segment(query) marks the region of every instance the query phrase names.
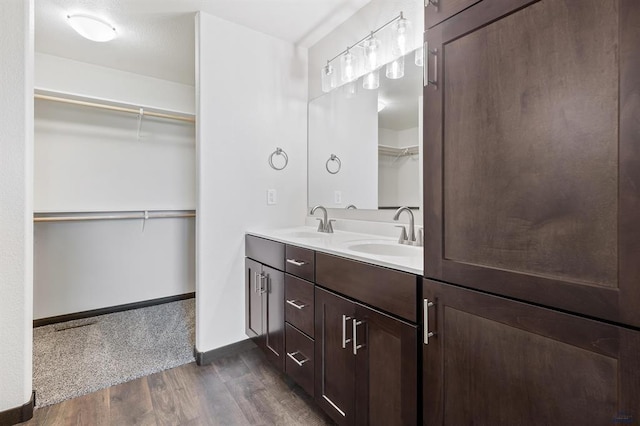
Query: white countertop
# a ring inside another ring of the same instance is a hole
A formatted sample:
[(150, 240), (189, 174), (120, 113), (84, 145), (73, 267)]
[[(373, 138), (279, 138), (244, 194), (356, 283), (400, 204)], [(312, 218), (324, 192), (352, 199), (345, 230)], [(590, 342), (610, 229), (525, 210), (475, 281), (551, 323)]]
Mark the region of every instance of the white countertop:
[(318, 233), (315, 227), (300, 226), (292, 228), (248, 230), (247, 234), (322, 252), (372, 264), (423, 276), (423, 252), (422, 247), (407, 247), (407, 252), (416, 252), (412, 255), (393, 256), (361, 252), (348, 247), (368, 243), (397, 244), (397, 238), (372, 234), (359, 233), (340, 230), (336, 230), (331, 234)]

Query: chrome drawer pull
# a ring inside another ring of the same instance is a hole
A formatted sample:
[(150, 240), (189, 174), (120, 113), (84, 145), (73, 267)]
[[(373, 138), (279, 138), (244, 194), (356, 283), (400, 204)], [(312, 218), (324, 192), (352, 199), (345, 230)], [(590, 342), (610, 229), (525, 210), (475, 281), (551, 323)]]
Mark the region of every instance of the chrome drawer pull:
[(300, 261), (299, 261), (295, 259), (286, 259), (286, 262), (294, 265), (299, 267), (304, 265), (308, 262)]
[(342, 317), (342, 348), (346, 350), (346, 345), (352, 340), (346, 338), (346, 322), (352, 318), (348, 317), (350, 316), (344, 315)]
[(429, 344), (429, 338), (435, 336), (435, 333), (429, 331), (429, 327), (428, 310), (429, 307), (434, 306), (434, 303), (428, 300), (429, 299), (425, 299), (423, 300), (424, 306), (424, 344), (427, 345)]
[(301, 310), (307, 306), (308, 305), (294, 303), (297, 301), (295, 300), (286, 300), (286, 303), (294, 307), (299, 310)]
[(300, 354), (299, 350), (291, 353), (287, 353), (287, 356), (293, 360), (298, 366), (302, 367), (304, 363), (305, 363), (310, 360), (307, 358), (305, 358), (301, 360), (296, 359), (296, 355)]
[(353, 319), (352, 321), (353, 329), (353, 355), (357, 355), (358, 350), (366, 346), (367, 345), (363, 344), (358, 345), (357, 342), (357, 327), (365, 323), (364, 321), (358, 321), (357, 319)]

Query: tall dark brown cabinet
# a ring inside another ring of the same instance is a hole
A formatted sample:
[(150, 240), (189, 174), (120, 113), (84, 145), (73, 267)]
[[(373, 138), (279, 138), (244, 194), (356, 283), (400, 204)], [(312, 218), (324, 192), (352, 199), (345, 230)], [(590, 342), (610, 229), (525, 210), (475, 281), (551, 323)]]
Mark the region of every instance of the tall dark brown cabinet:
[(431, 83), (424, 89), (425, 262), (424, 279), (425, 319), (434, 334), (423, 347), (424, 424), (601, 424), (640, 419), (640, 183), (640, 2), (633, 0), (441, 0), (425, 8), (427, 57), (425, 75)]

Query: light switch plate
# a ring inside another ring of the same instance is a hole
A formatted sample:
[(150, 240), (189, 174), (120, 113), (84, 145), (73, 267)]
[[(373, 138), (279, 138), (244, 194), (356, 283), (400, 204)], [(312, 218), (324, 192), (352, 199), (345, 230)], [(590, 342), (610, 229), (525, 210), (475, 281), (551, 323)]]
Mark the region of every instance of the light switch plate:
[(273, 205), (277, 204), (277, 193), (276, 189), (268, 189), (267, 192), (267, 205)]
[(334, 203), (337, 204), (341, 204), (342, 202), (342, 196), (341, 191), (334, 191)]

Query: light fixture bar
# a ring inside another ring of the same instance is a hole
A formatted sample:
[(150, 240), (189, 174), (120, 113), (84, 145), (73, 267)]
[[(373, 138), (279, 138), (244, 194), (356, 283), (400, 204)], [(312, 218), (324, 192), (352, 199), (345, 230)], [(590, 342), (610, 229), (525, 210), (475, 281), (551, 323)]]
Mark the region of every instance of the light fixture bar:
[(399, 15), (395, 17), (381, 26), (367, 34), (367, 35), (353, 44), (349, 46), (327, 61), (327, 65), (345, 53), (349, 50), (357, 46), (364, 41), (370, 37), (371, 37), (391, 24), (399, 20), (404, 18), (402, 10)]

